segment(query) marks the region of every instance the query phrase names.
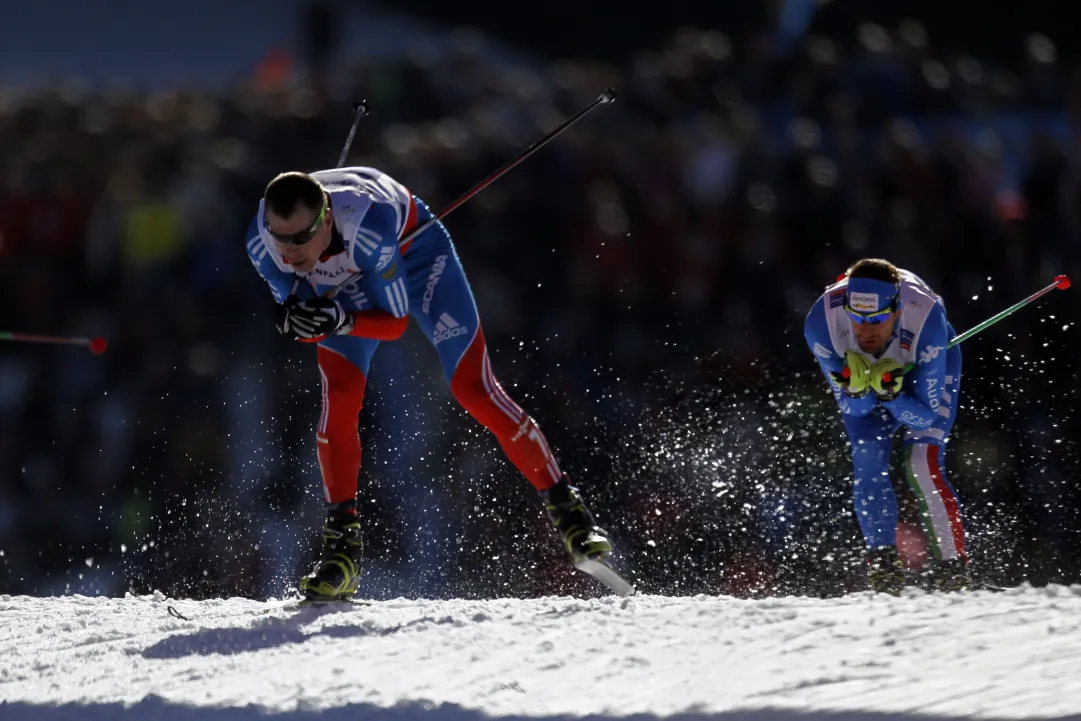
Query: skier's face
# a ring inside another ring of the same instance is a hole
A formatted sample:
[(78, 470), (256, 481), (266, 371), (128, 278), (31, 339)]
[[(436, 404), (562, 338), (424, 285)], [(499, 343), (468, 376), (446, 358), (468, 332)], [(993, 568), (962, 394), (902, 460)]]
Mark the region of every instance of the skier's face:
[(266, 213), (266, 225), (283, 259), (299, 272), (306, 272), (312, 269), (329, 246), (331, 241), (333, 220), (330, 209), (311, 209), (298, 204), (292, 215), (286, 218), (277, 215), (268, 209)]
[(861, 351), (873, 355), (882, 351), (893, 334), (894, 327), (899, 313), (894, 311), (884, 322), (875, 324), (867, 323), (858, 324), (850, 320), (851, 327)]

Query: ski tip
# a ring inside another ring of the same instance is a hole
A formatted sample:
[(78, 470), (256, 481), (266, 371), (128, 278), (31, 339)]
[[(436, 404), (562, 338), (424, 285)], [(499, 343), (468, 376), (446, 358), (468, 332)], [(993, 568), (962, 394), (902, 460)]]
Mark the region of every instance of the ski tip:
[(615, 594), (624, 597), (635, 595), (637, 592), (633, 586), (625, 580), (605, 562), (592, 559), (583, 559), (574, 562), (575, 568), (594, 577)]

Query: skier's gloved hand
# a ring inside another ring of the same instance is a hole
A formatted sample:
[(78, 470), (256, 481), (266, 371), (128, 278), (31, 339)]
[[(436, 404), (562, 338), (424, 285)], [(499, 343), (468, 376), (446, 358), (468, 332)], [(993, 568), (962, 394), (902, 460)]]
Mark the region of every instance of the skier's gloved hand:
[(296, 332), (291, 326), (290, 320), (293, 311), (299, 303), (299, 299), (295, 295), (291, 295), (277, 308), (276, 327), (280, 334), (291, 340), (295, 340), (299, 337)]
[(325, 335), (346, 335), (352, 330), (354, 323), (353, 314), (343, 308), (339, 302), (325, 298), (313, 298), (296, 304), (288, 313), (288, 326), (299, 338), (310, 339)]
[(903, 385), (903, 373), (904, 365), (898, 361), (888, 358), (882, 358), (871, 367), (870, 376), (870, 385), (880, 400), (887, 402), (894, 400), (901, 393)]
[(871, 369), (869, 363), (865, 357), (854, 351), (847, 351), (846, 356), (846, 366), (842, 372), (831, 374), (835, 381), (840, 385), (847, 396), (854, 398), (864, 397), (870, 390)]

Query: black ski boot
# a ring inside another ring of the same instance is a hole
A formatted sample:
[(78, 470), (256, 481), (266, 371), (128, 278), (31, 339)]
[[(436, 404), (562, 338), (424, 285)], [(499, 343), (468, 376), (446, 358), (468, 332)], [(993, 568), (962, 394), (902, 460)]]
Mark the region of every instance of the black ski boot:
[(884, 593), (899, 596), (905, 586), (904, 566), (898, 555), (897, 549), (891, 546), (870, 549), (867, 554), (868, 578), (872, 590), (877, 593)]
[(605, 560), (613, 549), (605, 531), (598, 527), (594, 518), (582, 499), (577, 488), (571, 487), (565, 475), (562, 480), (550, 489), (540, 492), (549, 519), (560, 534), (566, 548), (575, 562), (585, 559)]
[(354, 503), (330, 510), (322, 534), (324, 544), (321, 559), (311, 573), (300, 580), (299, 590), (309, 600), (347, 599), (353, 596), (358, 587), (363, 555), (363, 545), (360, 533), (360, 526)]
[(972, 590), (973, 582), (966, 561), (960, 558), (944, 560), (934, 560), (932, 572), (932, 578), (934, 589), (943, 592), (952, 592)]

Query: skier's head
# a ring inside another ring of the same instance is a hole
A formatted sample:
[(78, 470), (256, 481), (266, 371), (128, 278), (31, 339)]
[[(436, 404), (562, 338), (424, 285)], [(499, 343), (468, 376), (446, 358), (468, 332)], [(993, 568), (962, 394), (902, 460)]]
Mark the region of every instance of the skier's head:
[(882, 351), (893, 334), (895, 324), (900, 312), (899, 305), (900, 272), (893, 264), (881, 259), (861, 259), (846, 271), (848, 282), (845, 306), (853, 333), (861, 350), (870, 354), (876, 354)]
[(328, 196), (319, 182), (304, 172), (286, 172), (277, 176), (268, 184), (264, 196), (264, 217), (262, 221), (275, 243), (283, 258), (298, 271), (304, 272), (312, 269), (331, 243), (333, 221)]

